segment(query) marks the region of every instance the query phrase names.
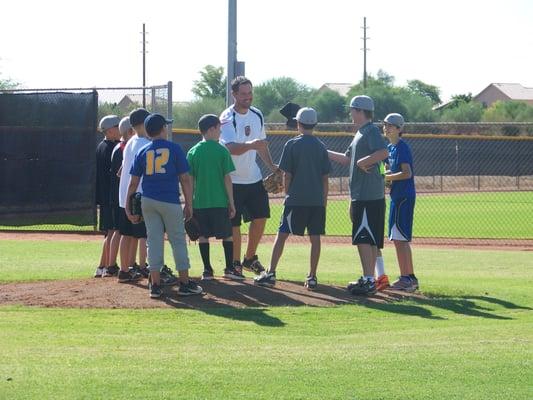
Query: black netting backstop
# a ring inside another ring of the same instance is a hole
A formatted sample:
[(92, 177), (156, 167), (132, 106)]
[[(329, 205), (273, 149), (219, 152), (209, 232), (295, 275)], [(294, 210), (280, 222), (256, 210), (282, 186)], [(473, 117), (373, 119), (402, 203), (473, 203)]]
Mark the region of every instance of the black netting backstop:
[(76, 226), (94, 226), (96, 222), (94, 198), (96, 132), (98, 101), (96, 90), (88, 93), (47, 92), (25, 93), (0, 93), (0, 227), (42, 225), (68, 224)]

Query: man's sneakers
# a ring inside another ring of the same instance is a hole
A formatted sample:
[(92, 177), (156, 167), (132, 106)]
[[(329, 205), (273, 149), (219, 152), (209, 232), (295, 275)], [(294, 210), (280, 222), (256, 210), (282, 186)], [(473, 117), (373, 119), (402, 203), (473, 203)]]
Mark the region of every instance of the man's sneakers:
[(214, 272), (212, 268), (204, 268), (201, 279), (205, 281), (214, 279)]
[(276, 283), (276, 278), (275, 273), (267, 272), (263, 272), (258, 276), (254, 278), (254, 284), (261, 286), (270, 287), (274, 287)]
[(224, 277), (225, 279), (238, 280), (244, 280), (245, 278), (241, 270), (237, 268), (234, 263), (234, 265), (230, 268), (226, 268), (224, 271)]
[(307, 276), (306, 280), (304, 282), (304, 287), (305, 287), (309, 290), (314, 290), (316, 289), (318, 284), (317, 277), (315, 276)]
[(203, 288), (197, 284), (197, 283), (192, 280), (188, 279), (190, 280), (186, 283), (180, 283), (180, 286), (177, 293), (181, 296), (185, 296), (198, 295), (203, 293)]
[(382, 291), (390, 287), (390, 284), (388, 275), (384, 274), (383, 274), (376, 279), (376, 287), (378, 291)]
[(347, 289), (351, 294), (356, 295), (368, 295), (375, 294), (377, 291), (376, 284), (375, 280), (366, 279), (362, 276), (358, 281), (354, 282), (350, 282), (347, 287)]
[(142, 276), (133, 270), (125, 271), (120, 270), (118, 274), (118, 282), (120, 283), (124, 283), (135, 282), (143, 278), (142, 277)]
[(162, 287), (163, 286), (173, 286), (178, 284), (179, 283), (179, 279), (174, 275), (172, 270), (168, 267), (165, 264), (160, 272), (160, 277)]
[(160, 298), (162, 295), (162, 289), (160, 285), (155, 285), (151, 283), (149, 285), (150, 294), (150, 298)]
[(416, 278), (414, 279), (408, 276), (400, 276), (400, 278), (392, 284), (391, 289), (404, 291), (409, 292), (413, 292), (418, 289), (418, 281)]
[(101, 278), (103, 275), (105, 268), (106, 267), (99, 266), (98, 268), (97, 266), (94, 276), (94, 278)]
[(265, 269), (259, 261), (257, 255), (254, 255), (251, 259), (247, 259), (245, 258), (242, 263), (242, 267), (246, 270), (254, 273), (258, 275), (265, 271)]

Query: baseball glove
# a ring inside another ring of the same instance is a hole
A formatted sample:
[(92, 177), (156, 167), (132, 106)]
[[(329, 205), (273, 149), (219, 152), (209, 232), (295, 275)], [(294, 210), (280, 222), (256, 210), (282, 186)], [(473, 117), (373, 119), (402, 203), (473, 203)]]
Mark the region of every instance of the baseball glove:
[(282, 170), (278, 169), (263, 179), (263, 184), (266, 191), (270, 193), (275, 194), (280, 193), (283, 189), (283, 177)]
[(200, 226), (198, 222), (194, 216), (184, 222), (184, 227), (186, 232), (188, 236), (191, 241), (197, 241), (201, 234), (200, 231)]
[(138, 192), (131, 194), (130, 201), (130, 213), (134, 216), (138, 216), (142, 217), (141, 201), (142, 195), (142, 194)]

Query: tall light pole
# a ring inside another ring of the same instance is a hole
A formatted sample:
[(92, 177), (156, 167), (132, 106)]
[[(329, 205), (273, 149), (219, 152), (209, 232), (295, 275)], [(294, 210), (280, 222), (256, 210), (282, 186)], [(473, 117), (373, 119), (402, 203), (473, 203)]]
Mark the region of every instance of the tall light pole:
[(143, 75), (142, 79), (143, 93), (143, 108), (146, 108), (146, 88), (145, 90), (146, 84), (146, 38), (145, 23), (143, 23), (142, 38), (142, 75)]
[(363, 87), (366, 88), (367, 86), (367, 51), (369, 50), (367, 47), (367, 40), (371, 38), (367, 38), (367, 30), (368, 28), (366, 24), (366, 17), (364, 17), (364, 24), (362, 28), (363, 30), (363, 53), (364, 57), (363, 60), (364, 64), (363, 66), (364, 70), (363, 73)]
[(226, 105), (229, 107), (232, 103), (231, 82), (235, 76), (235, 67), (237, 60), (237, 0), (228, 0), (228, 43), (227, 76), (226, 99)]

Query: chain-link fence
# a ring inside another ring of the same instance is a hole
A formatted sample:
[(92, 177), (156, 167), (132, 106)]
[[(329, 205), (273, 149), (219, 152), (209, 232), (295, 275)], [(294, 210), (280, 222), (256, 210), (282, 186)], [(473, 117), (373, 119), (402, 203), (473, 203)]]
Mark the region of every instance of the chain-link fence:
[(163, 85), (149, 87), (22, 89), (0, 91), (0, 230), (93, 231), (97, 225), (94, 199), (96, 160), (95, 153), (97, 144), (104, 136), (96, 130), (99, 118), (107, 114), (126, 115), (133, 109), (144, 105), (148, 110), (168, 116), (172, 116), (172, 82)]
[[(470, 127), (472, 133), (459, 135), (413, 133), (409, 126), (402, 138), (412, 147), (417, 198), (415, 210), (414, 235), (417, 242), (443, 242), (462, 245), (491, 244), (502, 245), (533, 244), (533, 164), (530, 159), (533, 149), (533, 137), (492, 135), (484, 137)], [(351, 232), (350, 220), (347, 212), (349, 201), (349, 168), (333, 163), (329, 183), (330, 187), (328, 205), (326, 234), (332, 236), (349, 236)], [(279, 129), (284, 125), (269, 125), (268, 139), (273, 161), (279, 162), (284, 144), (297, 133)], [(323, 141), (328, 149), (344, 153), (352, 140), (354, 134), (346, 131), (331, 132), (315, 131), (316, 136)], [(283, 205), (283, 195), (271, 196), (272, 216), (267, 224), (266, 234), (276, 234)], [(175, 130), (174, 139), (187, 150), (202, 138), (193, 130)], [(318, 129), (331, 129), (330, 125), (320, 125)], [(345, 129), (354, 129), (349, 125), (344, 125)], [(269, 172), (263, 167), (264, 176)], [(525, 124), (518, 124), (522, 130)]]

